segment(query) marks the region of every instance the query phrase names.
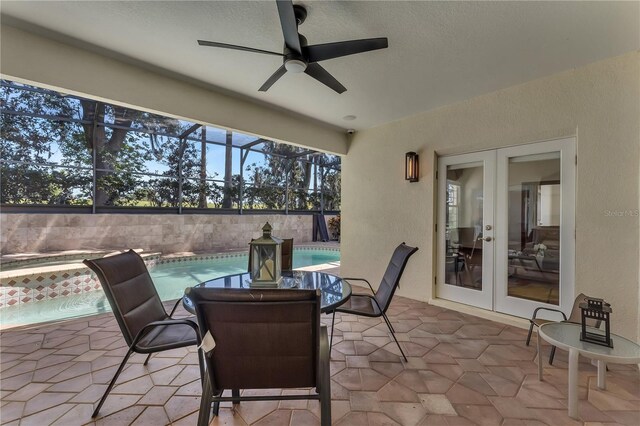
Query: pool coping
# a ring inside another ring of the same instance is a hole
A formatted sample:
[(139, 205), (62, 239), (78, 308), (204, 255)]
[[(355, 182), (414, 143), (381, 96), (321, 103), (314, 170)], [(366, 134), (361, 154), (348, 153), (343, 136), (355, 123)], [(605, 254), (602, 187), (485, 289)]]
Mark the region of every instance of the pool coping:
[[(81, 262), (76, 262), (68, 264), (55, 265), (6, 271), (0, 272), (0, 310), (13, 306), (28, 303), (35, 303), (61, 297), (65, 297), (101, 290), (101, 285), (93, 272)], [(164, 255), (160, 252), (146, 252), (138, 250), (150, 270), (159, 265), (173, 263), (198, 262), (219, 259), (247, 256), (248, 252), (246, 249), (230, 249), (225, 251), (205, 252), (181, 252)], [(299, 250), (315, 250), (340, 251), (340, 245), (335, 243), (311, 244), (303, 243), (293, 247)], [(121, 251), (108, 250), (107, 254), (115, 254)], [(93, 250), (86, 253), (95, 253)]]

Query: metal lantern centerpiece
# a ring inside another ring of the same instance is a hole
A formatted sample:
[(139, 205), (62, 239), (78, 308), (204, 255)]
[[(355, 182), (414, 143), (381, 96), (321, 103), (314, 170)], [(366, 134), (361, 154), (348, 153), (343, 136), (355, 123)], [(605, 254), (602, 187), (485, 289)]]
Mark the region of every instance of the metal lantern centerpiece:
[(267, 287), (273, 288), (278, 287), (281, 280), (281, 248), (282, 240), (276, 238), (271, 236), (272, 226), (267, 222), (263, 228), (263, 236), (250, 242), (251, 260), (251, 287)]
[[(610, 325), (610, 314), (612, 310), (609, 304), (602, 299), (585, 297), (585, 303), (580, 303), (579, 306), (581, 310), (581, 329), (580, 340), (591, 343), (607, 346), (613, 348), (613, 343), (611, 338)], [(605, 334), (596, 333), (587, 331), (586, 320), (591, 319), (604, 323)]]

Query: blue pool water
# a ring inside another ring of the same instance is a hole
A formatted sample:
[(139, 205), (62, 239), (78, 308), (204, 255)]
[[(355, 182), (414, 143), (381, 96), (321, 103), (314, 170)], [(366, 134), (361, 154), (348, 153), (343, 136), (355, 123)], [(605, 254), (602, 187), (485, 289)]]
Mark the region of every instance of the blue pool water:
[[(166, 263), (153, 267), (150, 272), (161, 299), (166, 300), (179, 299), (184, 293), (184, 289), (210, 279), (231, 274), (246, 272), (248, 259), (244, 256), (175, 263)], [(0, 309), (0, 323), (4, 326), (23, 324), (30, 324), (65, 319), (107, 312), (111, 311), (105, 295), (102, 291), (94, 291), (83, 294), (8, 307)], [(304, 250), (294, 249), (293, 266), (296, 268), (327, 263), (340, 262), (340, 253), (336, 250)]]

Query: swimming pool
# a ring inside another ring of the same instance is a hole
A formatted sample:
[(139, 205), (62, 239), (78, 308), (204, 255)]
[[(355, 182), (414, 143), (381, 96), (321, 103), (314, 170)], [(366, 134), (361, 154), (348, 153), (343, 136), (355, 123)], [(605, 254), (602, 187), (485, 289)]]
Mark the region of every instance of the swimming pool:
[[(231, 274), (246, 272), (248, 259), (246, 254), (223, 255), (214, 258), (203, 256), (188, 258), (162, 259), (153, 263), (149, 270), (162, 301), (176, 299), (182, 296), (186, 287), (192, 286), (209, 279)], [(98, 290), (70, 296), (7, 307), (0, 309), (0, 322), (3, 327), (59, 320), (107, 312), (111, 310), (105, 295), (102, 290)], [(294, 248), (293, 267), (298, 268), (329, 263), (339, 265), (340, 253), (338, 249)]]

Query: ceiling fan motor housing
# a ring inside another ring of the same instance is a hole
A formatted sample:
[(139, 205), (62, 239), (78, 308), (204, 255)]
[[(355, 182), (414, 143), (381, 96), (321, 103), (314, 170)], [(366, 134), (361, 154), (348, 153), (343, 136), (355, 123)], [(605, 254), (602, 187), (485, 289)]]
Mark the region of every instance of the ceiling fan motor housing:
[(297, 4), (293, 6), (294, 13), (297, 23), (298, 26), (302, 24), (305, 20), (307, 16), (307, 12), (305, 7), (302, 5)]
[[(283, 51), (284, 54), (283, 63), (287, 71), (295, 73), (301, 73), (305, 71), (308, 64), (308, 60), (301, 54), (291, 49), (285, 44)], [(300, 42), (301, 47), (307, 47), (307, 41), (306, 37), (301, 34), (298, 34)]]

